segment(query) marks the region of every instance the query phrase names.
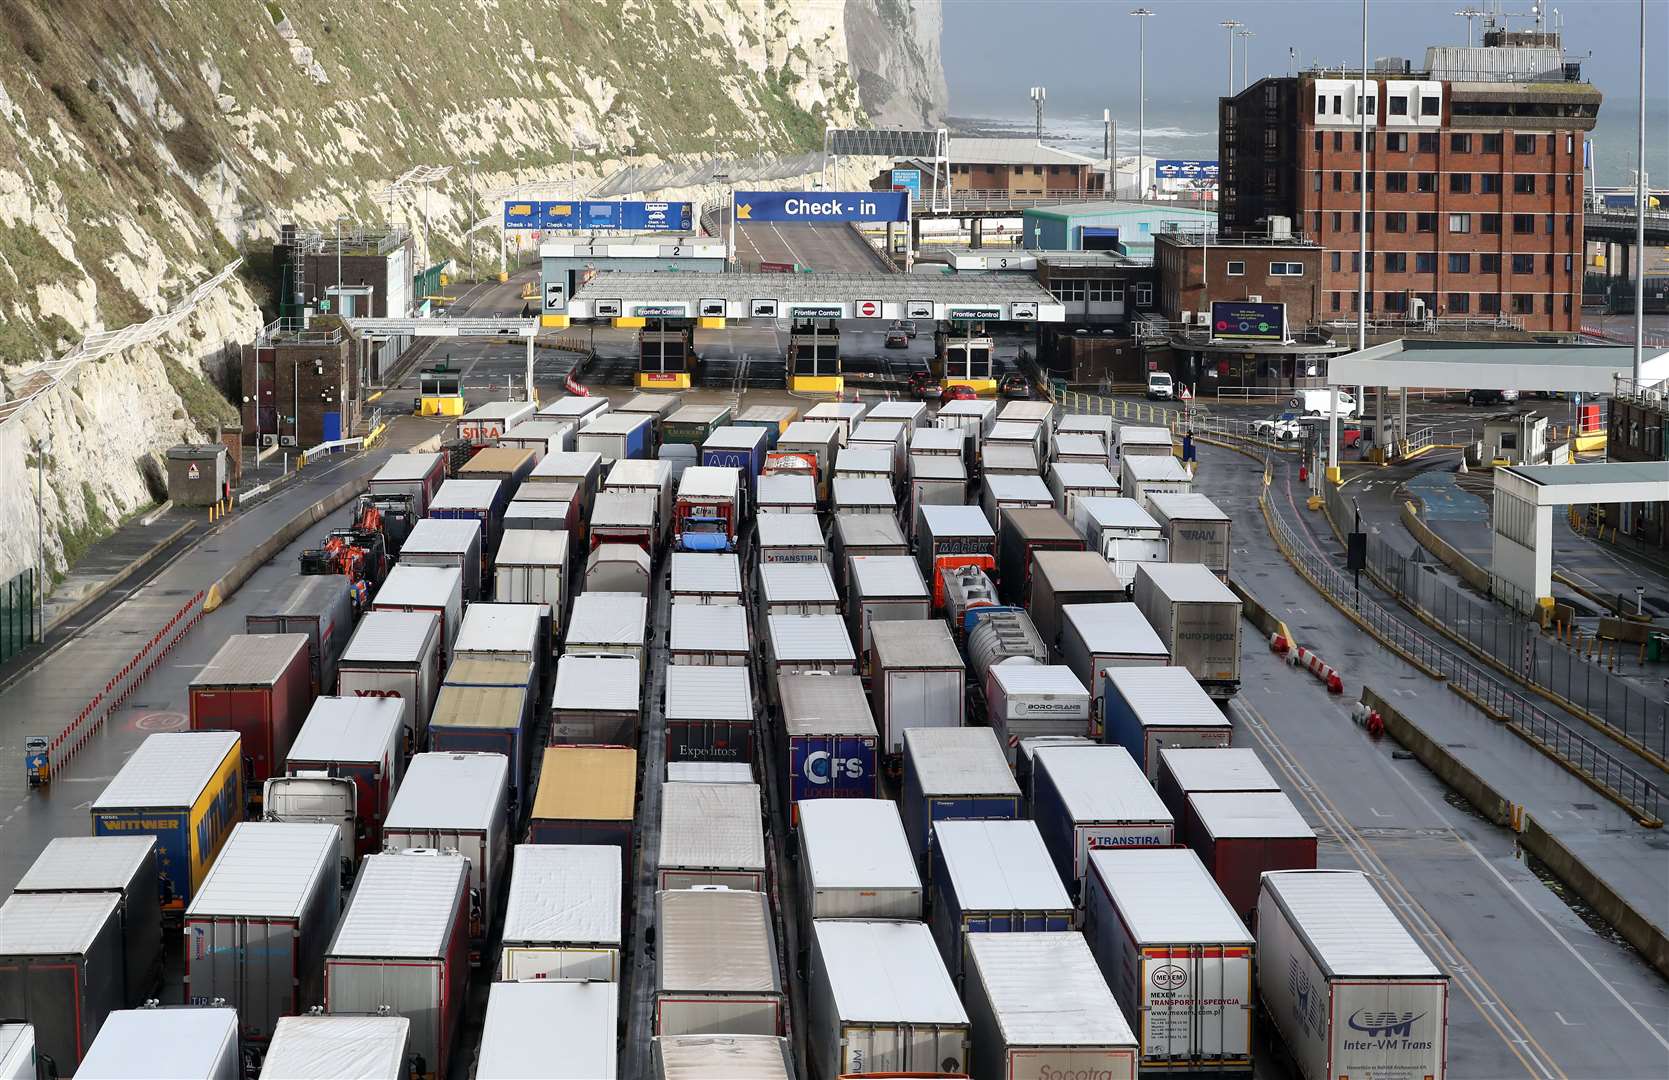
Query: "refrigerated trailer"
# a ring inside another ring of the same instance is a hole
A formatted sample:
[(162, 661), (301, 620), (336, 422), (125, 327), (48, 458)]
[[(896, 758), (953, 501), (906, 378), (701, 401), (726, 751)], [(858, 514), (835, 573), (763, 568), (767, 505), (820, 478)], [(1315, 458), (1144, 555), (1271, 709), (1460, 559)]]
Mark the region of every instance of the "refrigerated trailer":
[(1168, 847), (1175, 841), (1173, 819), (1127, 751), (1117, 746), (1060, 746), (1040, 749), (1035, 756), (1033, 816), (1065, 883), (1078, 894), (1080, 904), (1091, 850), (1109, 847)]
[(902, 811), (904, 828), (917, 866), (924, 874), (931, 870), (934, 823), (949, 820), (1017, 819), (1023, 815), (1021, 796), (1007, 760), (993, 730), (978, 727), (912, 728), (904, 732)]
[(932, 609), (931, 597), (916, 562), (908, 556), (857, 556), (850, 560), (847, 581), (847, 620), (860, 665), (860, 673), (868, 673), (871, 664), (872, 626), (884, 621), (931, 619)]
[(458, 852), (468, 860), (471, 890), (477, 910), (471, 910), (470, 940), (472, 949), (480, 950), (488, 939), (508, 855), (507, 817), (509, 761), (503, 754), (452, 752), (414, 755), (385, 823), (384, 836), (385, 850), (430, 849)]
[(441, 676), (439, 655), (440, 619), (434, 612), (366, 612), (339, 663), (339, 692), (342, 697), (402, 698), (406, 705), (405, 720), (408, 751), (422, 749), (427, 745), (428, 727)]
[(350, 1075), (357, 1080), (410, 1080), (412, 1022), (401, 1015), (310, 1015), (281, 1018), (263, 1059), (260, 1080), (339, 1080)]
[(933, 827), (931, 930), (946, 968), (959, 989), (963, 984), (969, 938), (983, 933), (1066, 932), (1073, 928), (1073, 905), (1061, 882), (1034, 822), (1027, 820), (948, 820), (937, 821)]
[(1099, 724), (1103, 691), (1102, 673), (1110, 667), (1152, 667), (1169, 665), (1170, 661), (1168, 650), (1133, 604), (1126, 603), (1063, 604), (1059, 652), (1063, 663), (1070, 667), (1092, 696), (1092, 714)]
[(804, 915), (807, 920), (838, 919), (920, 919), (924, 909), (921, 878), (902, 827), (897, 806), (888, 799), (811, 800), (800, 807), (798, 841)]
[(634, 656), (591, 656), (568, 654), (559, 659), (551, 698), (549, 745), (636, 745), (642, 717), (642, 667)]
[(118, 896), (124, 954), (124, 1003), (132, 1007), (157, 994), (163, 977), (163, 948), (156, 837), (147, 835), (58, 837), (49, 842), (14, 888), (16, 893), (109, 893)]
[(614, 986), (600, 983), (535, 981), (519, 982), (500, 981), (490, 985), (480, 1044), (473, 1074), (474, 1080), (519, 1080), (533, 1076), (544, 1080), (592, 1080), (617, 1076), (619, 994)]
[(785, 675), (814, 672), (835, 675), (857, 675), (857, 661), (843, 616), (832, 614), (801, 615), (777, 614), (766, 618), (768, 648), (766, 659), (768, 676), (773, 683), (779, 683)]
[(696, 604), (676, 604), (671, 606), (668, 642), (668, 663), (674, 665), (730, 666), (745, 667), (751, 663), (755, 648), (751, 635), (747, 609), (740, 606)]
[(1192, 490), (1192, 475), (1187, 468), (1175, 458), (1165, 455), (1135, 455), (1125, 454), (1120, 460), (1120, 484), (1123, 497), (1134, 499), (1146, 510), (1150, 509), (1149, 498), (1156, 493), (1186, 494)]
[(496, 978), (509, 982), (527, 980), (619, 982), (621, 973), (623, 892), (622, 863), (618, 853), (606, 847), (592, 845), (522, 844), (515, 846)]
[(1017, 659), (990, 667), (984, 688), (989, 725), (995, 733), (1011, 765), (1016, 763), (1019, 742), (1026, 737), (1047, 735), (1070, 736), (1089, 736), (1092, 720), (1090, 695), (1070, 669), (1064, 666), (1032, 664)]
[(1212, 698), (1225, 701), (1238, 693), (1240, 682), (1241, 604), (1238, 597), (1210, 571), (1198, 564), (1145, 564), (1138, 569), (1132, 594), (1133, 601), (1169, 650), (1173, 664), (1189, 671)]
[(88, 1080), (126, 1080), (130, 1078), (166, 1078), (170, 1080), (242, 1080), (245, 1061), (240, 1055), (239, 1014), (234, 1008), (188, 1006), (184, 1007), (151, 1007), (111, 1012), (75, 1074)]
[(240, 737), (244, 762), (246, 792), (255, 792), (269, 777), (282, 774), (285, 758), (313, 700), (308, 637), (303, 634), (244, 634), (229, 636), (211, 659), (192, 679), (188, 687), (190, 727), (193, 731), (234, 730)]
[(1259, 791), (1276, 792), (1282, 790), (1254, 750), (1248, 747), (1169, 747), (1160, 750), (1156, 790), (1173, 814), (1178, 826), (1178, 843), (1189, 843), (1186, 825), (1186, 810), (1188, 797), (1195, 792)]
[(764, 893), (748, 890), (677, 889), (657, 891), (654, 917), (658, 926), (653, 1035), (699, 1034), (780, 1035), (786, 1030), (788, 1003), (777, 956), (770, 903)]
[(330, 692), (335, 686), (338, 661), (353, 630), (352, 590), (345, 575), (306, 575), (283, 595), (245, 616), (245, 631), (250, 634), (304, 634), (308, 639), (308, 660), (314, 695)]
[(755, 522), (757, 562), (761, 565), (776, 563), (829, 563), (830, 555), (820, 522), (814, 513), (772, 513), (758, 515)]
[(771, 514), (788, 513), (816, 515), (818, 501), (817, 487), (814, 476), (792, 472), (772, 474), (767, 471), (761, 474), (757, 484), (756, 505), (758, 514), (762, 517)]
[(453, 569), (396, 564), (373, 597), (369, 611), (434, 612), (440, 619), (439, 660), (442, 670), (451, 662), (455, 640), (461, 626), (463, 609), (461, 572)]
[[(280, 813), (280, 820), (295, 820), (277, 804), (292, 805), (285, 789), (304, 786), (318, 778), (347, 781), (352, 787), (353, 826), (345, 840), (350, 860), (382, 849), (382, 825), (402, 777), (405, 758), (407, 701), (397, 698), (322, 697), (316, 700), (292, 746), (285, 764), (285, 776), (268, 781), (265, 808), (268, 814)], [(294, 812), (307, 812), (295, 805)]]
[(790, 825), (798, 825), (800, 802), (814, 799), (875, 798), (879, 764), (877, 731), (861, 679), (854, 675), (786, 674), (778, 680), (779, 710), (787, 740), (787, 783), (782, 789), (787, 797)]
[(1137, 1039), (1118, 1007), (1082, 936), (1074, 933), (1022, 933), (970, 935), (965, 994), (972, 1032), (971, 1074), (1015, 1080), (1033, 1077), (1092, 1077), (1096, 1080), (1137, 1080)]
[(1141, 850), (1125, 848), (1091, 851), (1090, 872), (1085, 888), (1083, 935), (1124, 1013), (1140, 1037), (1141, 1067), (1189, 1072), (1251, 1070), (1252, 1058), (1254, 940), (1194, 853), (1184, 848)]
[(672, 604), (724, 604), (739, 606), (742, 602), (743, 590), (739, 555), (731, 553), (697, 553), (678, 551), (670, 555), (669, 590)]
[(759, 786), (754, 784), (663, 782), (661, 832), (657, 864), (656, 889), (693, 889), (711, 885), (731, 890), (767, 891), (766, 860)]
[(1133, 581), (1138, 566), (1143, 563), (1169, 561), (1171, 548), (1157, 522), (1135, 499), (1091, 497), (1078, 500), (1073, 525), (1085, 539), (1088, 550), (1101, 554), (1127, 586)]
[(606, 465), (620, 460), (649, 458), (652, 453), (653, 420), (645, 415), (620, 412), (610, 412), (579, 428), (575, 437), (576, 451), (597, 453)]
[(1230, 565), (1232, 520), (1206, 496), (1198, 493), (1180, 494), (1155, 493), (1149, 497), (1150, 509), (1169, 545), (1171, 561), (1182, 563), (1200, 563), (1222, 579), (1227, 580)]
[(665, 668), (664, 724), (666, 761), (725, 761), (751, 764), (755, 761), (754, 706), (750, 670), (747, 666), (670, 665)]
[(249, 1044), (270, 1040), (279, 1017), (300, 1014), (322, 1000), (324, 953), (339, 921), (344, 875), (339, 828), (333, 824), (246, 822), (237, 825), (184, 915), (186, 1003), (199, 1006), (220, 1000), (237, 1010), (239, 1035)]
[(893, 758), (905, 752), (905, 734), (914, 729), (960, 728), (965, 722), (966, 705), (965, 694), (966, 672), (962, 657), (943, 619), (921, 619), (876, 622), (871, 625), (872, 646), (869, 666), (875, 715), (880, 726), (883, 753)]
[[(470, 603), (482, 598), (482, 521), (472, 518), (424, 518), (417, 522), (406, 540), (398, 561), (404, 565), (458, 568), (462, 575), (463, 600)], [(318, 580), (335, 580), (331, 577), (322, 577)]]
[(569, 531), (506, 529), (497, 555), (494, 583), (494, 600), (500, 604), (523, 604), (546, 605), (550, 612), (550, 634), (560, 639), (566, 612), (571, 571), (570, 558), (574, 549)]

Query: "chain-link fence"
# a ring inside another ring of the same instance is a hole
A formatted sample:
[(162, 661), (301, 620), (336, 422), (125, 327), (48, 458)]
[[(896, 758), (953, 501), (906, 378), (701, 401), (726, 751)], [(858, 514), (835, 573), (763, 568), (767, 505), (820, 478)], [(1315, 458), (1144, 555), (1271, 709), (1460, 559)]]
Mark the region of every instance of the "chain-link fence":
[(30, 567), (0, 585), (0, 663), (5, 661), (41, 640), (40, 602), (36, 570)]

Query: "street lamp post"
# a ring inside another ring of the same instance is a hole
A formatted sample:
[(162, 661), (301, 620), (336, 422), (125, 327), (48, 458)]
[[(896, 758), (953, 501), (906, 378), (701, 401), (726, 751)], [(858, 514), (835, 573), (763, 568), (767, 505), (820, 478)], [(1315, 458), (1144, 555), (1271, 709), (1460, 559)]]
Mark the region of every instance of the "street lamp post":
[(1239, 20), (1230, 18), (1222, 21), (1220, 25), (1227, 31), (1228, 45), (1228, 67), (1227, 71), (1228, 85), (1228, 95), (1232, 97), (1235, 93), (1234, 70), (1234, 57), (1235, 35), (1245, 24)]
[(1144, 7), (1139, 7), (1128, 14), (1138, 17), (1139, 78), (1138, 83), (1138, 150), (1137, 161), (1138, 201), (1145, 201), (1145, 153), (1144, 149), (1145, 133), (1145, 22), (1147, 17), (1153, 16), (1155, 12)]

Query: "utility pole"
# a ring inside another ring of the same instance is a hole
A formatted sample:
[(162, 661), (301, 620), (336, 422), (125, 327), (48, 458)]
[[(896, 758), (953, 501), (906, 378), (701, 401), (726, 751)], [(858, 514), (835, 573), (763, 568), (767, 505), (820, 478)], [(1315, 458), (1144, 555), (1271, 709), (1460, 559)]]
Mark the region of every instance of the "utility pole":
[(1145, 135), (1145, 22), (1147, 18), (1153, 16), (1155, 12), (1144, 7), (1139, 7), (1128, 14), (1138, 18), (1139, 77), (1138, 82), (1138, 140), (1137, 173), (1138, 201), (1145, 201), (1145, 151), (1144, 147)]
[(1222, 21), (1220, 25), (1227, 31), (1229, 52), (1227, 76), (1228, 80), (1228, 96), (1232, 97), (1235, 93), (1234, 70), (1234, 59), (1235, 33), (1246, 24), (1233, 18)]
[(1030, 89), (1030, 97), (1034, 105), (1035, 121), (1035, 133), (1037, 142), (1041, 143), (1043, 131), (1043, 111), (1046, 94), (1046, 88), (1041, 86), (1035, 86)]

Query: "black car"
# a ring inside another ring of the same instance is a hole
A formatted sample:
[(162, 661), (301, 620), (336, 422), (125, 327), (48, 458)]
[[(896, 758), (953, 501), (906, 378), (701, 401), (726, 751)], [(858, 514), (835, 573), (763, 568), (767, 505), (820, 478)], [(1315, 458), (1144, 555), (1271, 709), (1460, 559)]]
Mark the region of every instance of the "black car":
[(1022, 372), (1012, 372), (1002, 377), (999, 386), (999, 392), (1004, 398), (1012, 400), (1030, 400), (1033, 396), (1033, 388), (1029, 380)]

